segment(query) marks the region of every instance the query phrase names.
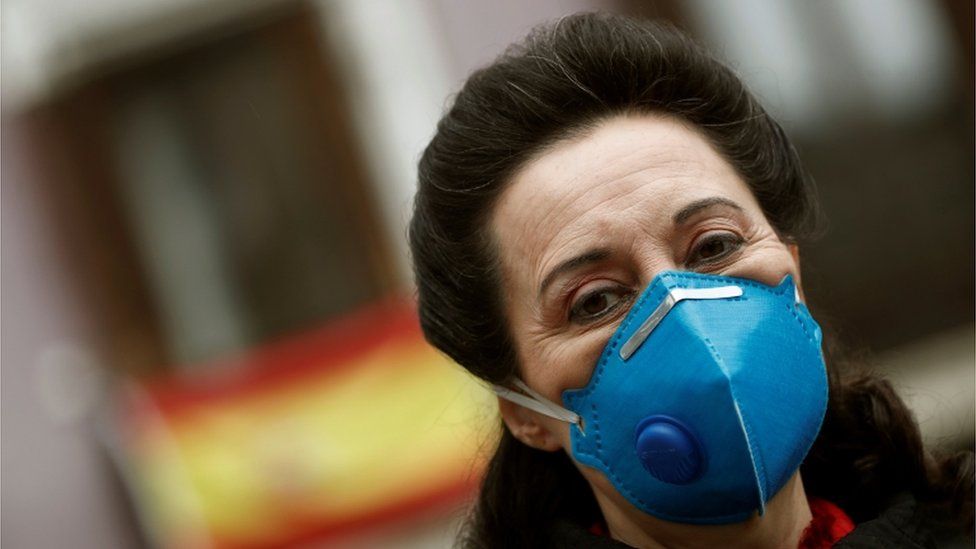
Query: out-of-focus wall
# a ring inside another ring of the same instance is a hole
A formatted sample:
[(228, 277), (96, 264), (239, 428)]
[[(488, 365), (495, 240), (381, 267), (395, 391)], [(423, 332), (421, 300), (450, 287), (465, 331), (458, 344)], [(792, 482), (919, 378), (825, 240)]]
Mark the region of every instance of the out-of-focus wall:
[(0, 412), (3, 440), (0, 450), (2, 465), (2, 542), (12, 547), (45, 548), (53, 547), (118, 548), (137, 546), (135, 527), (121, 497), (121, 489), (88, 420), (101, 394), (101, 372), (88, 342), (93, 334), (72, 282), (64, 277), (63, 257), (51, 232), (51, 221), (38, 200), (36, 187), (26, 183), (35, 175), (30, 168), (33, 151), (21, 127), (4, 122), (2, 130), (2, 191), (0, 205), (2, 249), (2, 330)]

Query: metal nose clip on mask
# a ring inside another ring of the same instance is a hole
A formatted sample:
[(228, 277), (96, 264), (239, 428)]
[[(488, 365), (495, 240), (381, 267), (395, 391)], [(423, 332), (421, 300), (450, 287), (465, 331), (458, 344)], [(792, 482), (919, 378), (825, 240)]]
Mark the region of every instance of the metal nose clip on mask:
[(827, 382), (819, 328), (801, 301), (789, 275), (776, 288), (745, 279), (680, 272), (663, 272), (644, 291), (607, 344), (586, 387), (563, 391), (563, 407), (546, 399), (517, 380), (515, 384), (523, 393), (496, 385), (495, 390), (502, 397), (546, 415), (571, 423), (572, 455), (577, 461), (600, 470), (629, 502), (646, 513), (673, 522), (715, 524), (742, 522), (758, 511), (762, 515), (766, 504), (798, 469), (818, 433), (826, 409)]

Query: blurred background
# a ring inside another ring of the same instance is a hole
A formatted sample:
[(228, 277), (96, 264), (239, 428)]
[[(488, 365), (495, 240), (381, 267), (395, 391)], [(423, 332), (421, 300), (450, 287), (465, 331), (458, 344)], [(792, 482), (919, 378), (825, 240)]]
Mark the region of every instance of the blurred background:
[(818, 317), (892, 379), (915, 411), (927, 442), (946, 448), (972, 448), (974, 433), (974, 156), (973, 2), (966, 0), (666, 0), (322, 0), (313, 2), (204, 0), (4, 0), (0, 14), (2, 66), (2, 532), (0, 542), (16, 548), (213, 547), (448, 547), (469, 499), (495, 427), (491, 397), (422, 342), (410, 303), (411, 285), (405, 239), (417, 159), (443, 109), (464, 78), (538, 23), (576, 11), (597, 9), (669, 20), (690, 32), (732, 65), (786, 127), (819, 185), (827, 226), (823, 237), (802, 249), (804, 283)]

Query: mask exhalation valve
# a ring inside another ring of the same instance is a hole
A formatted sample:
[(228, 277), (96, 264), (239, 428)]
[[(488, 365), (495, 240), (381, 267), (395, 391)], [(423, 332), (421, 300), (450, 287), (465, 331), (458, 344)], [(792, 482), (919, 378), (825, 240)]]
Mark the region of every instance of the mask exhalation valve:
[(636, 429), (636, 452), (643, 467), (655, 478), (666, 483), (680, 485), (692, 483), (705, 472), (706, 458), (699, 440), (690, 428), (675, 418), (665, 415), (652, 415), (641, 420)]

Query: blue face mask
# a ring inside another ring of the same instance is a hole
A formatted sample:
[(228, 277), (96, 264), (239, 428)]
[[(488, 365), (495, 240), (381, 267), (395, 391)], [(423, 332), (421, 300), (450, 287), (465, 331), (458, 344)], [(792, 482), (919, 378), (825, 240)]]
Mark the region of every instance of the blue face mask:
[(587, 386), (563, 392), (563, 407), (549, 401), (517, 380), (515, 384), (522, 392), (495, 386), (499, 396), (571, 424), (572, 456), (579, 462), (600, 470), (629, 502), (646, 513), (673, 522), (711, 524), (742, 522), (764, 507), (798, 469), (818, 433), (826, 409), (827, 382), (819, 328), (800, 299), (789, 275), (776, 288), (745, 279), (680, 272), (663, 272), (645, 290), (605, 347)]

